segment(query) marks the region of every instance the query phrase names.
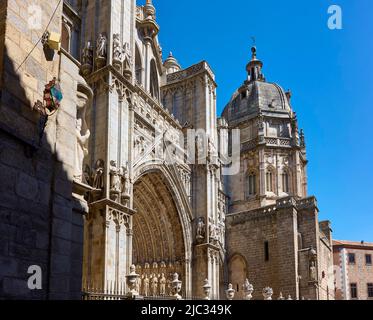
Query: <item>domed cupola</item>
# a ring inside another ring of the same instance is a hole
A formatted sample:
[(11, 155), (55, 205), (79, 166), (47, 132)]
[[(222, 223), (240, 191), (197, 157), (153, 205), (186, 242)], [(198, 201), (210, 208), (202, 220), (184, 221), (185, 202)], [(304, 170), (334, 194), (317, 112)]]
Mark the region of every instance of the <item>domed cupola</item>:
[(177, 60), (174, 57), (171, 51), (168, 57), (165, 61), (164, 64), (165, 69), (166, 67), (166, 73), (169, 74), (177, 72), (181, 70), (181, 67)]
[(263, 66), (263, 62), (257, 58), (257, 51), (256, 47), (251, 47), (252, 57), (246, 68), (248, 75), (242, 86), (234, 93), (230, 101), (226, 107), (223, 114), (229, 120), (235, 120), (251, 118), (257, 116), (260, 112), (265, 112), (274, 113), (272, 112), (288, 113), (291, 111), (290, 102), (290, 95), (287, 95), (283, 89), (278, 84), (266, 82), (266, 79), (262, 71)]

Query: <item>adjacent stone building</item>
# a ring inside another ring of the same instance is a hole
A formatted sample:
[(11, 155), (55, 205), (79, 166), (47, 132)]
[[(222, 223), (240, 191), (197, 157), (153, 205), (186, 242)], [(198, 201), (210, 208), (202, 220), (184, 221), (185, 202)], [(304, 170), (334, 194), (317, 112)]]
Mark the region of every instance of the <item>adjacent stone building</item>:
[[(216, 114), (216, 77), (205, 60), (183, 69), (172, 53), (165, 59), (158, 38), (159, 28), (153, 3), (147, 0), (145, 5), (138, 5), (135, 0), (114, 0), (100, 1), (66, 0), (62, 1), (8, 0), (0, 3), (0, 178), (0, 297), (32, 299), (80, 299), (82, 294), (89, 298), (93, 291), (121, 295), (128, 291), (126, 278), (133, 263), (140, 277), (136, 287), (143, 296), (169, 296), (174, 272), (180, 275), (183, 297), (202, 297), (205, 278), (211, 286), (211, 298), (224, 298), (226, 288), (231, 282), (239, 298), (246, 278), (255, 285), (255, 298), (260, 298), (263, 287), (272, 286), (275, 294), (290, 295), (294, 298), (332, 299), (334, 295), (330, 222), (319, 222), (316, 199), (307, 195), (306, 151), (304, 134), (298, 128), (296, 116), (291, 107), (291, 93), (265, 80), (255, 47), (247, 67), (248, 78), (233, 96), (221, 118)], [(39, 266), (42, 271), (42, 289), (28, 290), (29, 266)], [(62, 90), (63, 98), (56, 108), (46, 108), (50, 102), (51, 86)], [(48, 40), (61, 36), (61, 50), (54, 50)]]
[(333, 240), (333, 245), (334, 269), (335, 277), (336, 291), (335, 296), (336, 300), (373, 300), (373, 243), (346, 241)]

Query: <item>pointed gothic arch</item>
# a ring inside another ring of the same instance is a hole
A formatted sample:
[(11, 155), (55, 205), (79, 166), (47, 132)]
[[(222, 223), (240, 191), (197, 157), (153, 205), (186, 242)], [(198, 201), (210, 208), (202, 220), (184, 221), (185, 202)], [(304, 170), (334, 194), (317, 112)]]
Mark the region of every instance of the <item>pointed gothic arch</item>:
[[(164, 273), (169, 276), (172, 273), (176, 272), (180, 275), (180, 279), (183, 283), (183, 293), (188, 295), (191, 294), (191, 276), (192, 228), (191, 224), (192, 218), (191, 211), (185, 199), (185, 195), (181, 190), (169, 169), (163, 165), (152, 163), (145, 163), (135, 168), (134, 181), (134, 207), (137, 212), (133, 218), (133, 263), (141, 267), (143, 274), (159, 274)], [(158, 267), (153, 267), (147, 268), (148, 265)], [(166, 267), (159, 267), (164, 264)]]
[(248, 199), (253, 197), (257, 195), (258, 191), (258, 174), (257, 170), (253, 169), (248, 169), (245, 176), (245, 189), (244, 187), (245, 193), (245, 198)]
[(140, 50), (137, 44), (135, 46), (135, 70), (136, 80), (139, 85), (143, 85), (143, 63), (141, 55)]
[(159, 100), (160, 96), (160, 90), (159, 86), (158, 73), (156, 63), (154, 59), (152, 59), (150, 65), (150, 93), (152, 97), (158, 100)]
[(276, 171), (275, 169), (272, 165), (268, 165), (266, 169), (266, 190), (267, 192), (276, 193)]
[(248, 277), (248, 267), (246, 258), (242, 255), (238, 253), (234, 253), (230, 258), (228, 262), (229, 278), (229, 283), (231, 283), (236, 291), (236, 298), (243, 298), (242, 286), (245, 282), (245, 281)]

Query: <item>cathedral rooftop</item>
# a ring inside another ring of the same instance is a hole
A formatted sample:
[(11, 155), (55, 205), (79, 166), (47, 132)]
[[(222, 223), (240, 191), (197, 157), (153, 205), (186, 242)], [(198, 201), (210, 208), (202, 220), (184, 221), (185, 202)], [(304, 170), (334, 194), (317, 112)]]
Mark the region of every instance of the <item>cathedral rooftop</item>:
[(234, 118), (241, 117), (260, 112), (283, 112), (287, 113), (291, 111), (290, 100), (290, 94), (287, 94), (279, 84), (267, 82), (262, 72), (263, 62), (257, 58), (257, 51), (256, 47), (252, 47), (252, 59), (247, 65), (246, 69), (248, 73), (248, 78), (240, 88), (238, 88), (231, 98), (225, 109), (223, 114), (227, 115), (227, 113), (231, 114)]

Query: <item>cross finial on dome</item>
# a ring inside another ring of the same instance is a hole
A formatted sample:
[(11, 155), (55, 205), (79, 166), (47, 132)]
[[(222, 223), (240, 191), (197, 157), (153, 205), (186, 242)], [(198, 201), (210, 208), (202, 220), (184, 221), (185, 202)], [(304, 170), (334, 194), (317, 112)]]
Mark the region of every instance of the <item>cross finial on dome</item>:
[(169, 53), (169, 58), (173, 57), (173, 54), (171, 50)]

